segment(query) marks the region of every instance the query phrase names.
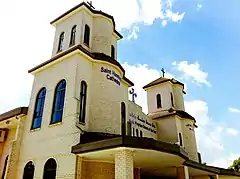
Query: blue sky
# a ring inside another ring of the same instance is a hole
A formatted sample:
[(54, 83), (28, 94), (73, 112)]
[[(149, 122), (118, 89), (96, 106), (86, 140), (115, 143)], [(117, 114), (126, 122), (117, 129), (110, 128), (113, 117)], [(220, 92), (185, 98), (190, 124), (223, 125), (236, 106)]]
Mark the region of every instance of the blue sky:
[[(118, 43), (118, 59), (124, 66), (127, 74), (135, 83), (135, 87), (139, 97), (136, 102), (141, 105), (146, 113), (146, 95), (141, 87), (159, 76), (161, 68), (165, 68), (169, 77), (175, 77), (186, 84), (187, 90), (185, 97), (186, 110), (195, 116), (199, 127), (196, 131), (199, 149), (206, 163), (225, 167), (229, 165), (233, 159), (237, 158), (240, 153), (238, 149), (240, 141), (239, 136), (240, 124), (239, 120), (240, 112), (240, 103), (238, 99), (238, 93), (240, 86), (238, 82), (240, 60), (240, 18), (239, 14), (240, 0), (234, 0), (159, 0), (97, 0), (93, 1), (95, 7), (113, 15), (116, 21), (117, 29), (124, 35), (124, 39)], [(55, 0), (49, 1), (33, 2), (29, 0), (0, 2), (0, 18), (3, 26), (0, 30), (0, 45), (2, 56), (0, 63), (0, 78), (2, 85), (0, 92), (0, 113), (22, 105), (28, 105), (33, 77), (26, 71), (50, 58), (54, 33), (54, 28), (49, 25), (50, 21), (67, 10), (79, 3), (79, 0), (59, 1)], [(15, 43), (15, 50), (10, 46)]]

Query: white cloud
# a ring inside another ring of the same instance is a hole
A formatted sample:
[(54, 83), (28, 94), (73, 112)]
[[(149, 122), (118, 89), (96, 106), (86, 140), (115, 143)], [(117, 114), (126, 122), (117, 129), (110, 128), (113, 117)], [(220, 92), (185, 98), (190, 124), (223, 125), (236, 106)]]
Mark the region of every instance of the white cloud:
[[(93, 4), (95, 5), (96, 9), (101, 9), (101, 10), (113, 15), (115, 18), (116, 22), (116, 26), (118, 30), (127, 29), (129, 29), (133, 27), (139, 23), (146, 25), (152, 25), (156, 20), (160, 19), (162, 22), (162, 26), (166, 26), (168, 21), (170, 21), (176, 23), (181, 22), (184, 17), (185, 13), (186, 12), (174, 12), (172, 8), (174, 4), (173, 4), (171, 0), (137, 0), (139, 1), (133, 0), (117, 0), (113, 2), (115, 3), (110, 3), (113, 1), (107, 0), (93, 0)], [(132, 33), (137, 31), (133, 31)]]
[(227, 128), (226, 131), (229, 135), (236, 136), (237, 136), (239, 132), (237, 132), (239, 131), (233, 128)]
[(137, 39), (138, 37), (137, 33), (139, 32), (139, 27), (138, 26), (134, 26), (132, 30), (131, 34), (129, 34), (127, 38), (128, 40), (133, 39)]
[(217, 158), (214, 162), (210, 163), (209, 164), (213, 166), (224, 167), (222, 168), (227, 168), (232, 165), (233, 161), (238, 158), (239, 158), (240, 154), (234, 154), (232, 153), (226, 156), (223, 156), (218, 159)]
[(229, 112), (236, 113), (240, 113), (240, 109), (235, 108), (231, 107), (229, 107), (228, 110)]
[(204, 6), (202, 4), (197, 4), (197, 11), (198, 11)]
[(175, 61), (171, 64), (176, 67), (177, 70), (183, 73), (183, 78), (187, 80), (191, 80), (194, 83), (198, 85), (203, 84), (204, 84), (210, 87), (211, 85), (207, 78), (208, 78), (208, 73), (201, 70), (200, 68), (200, 64), (198, 62), (192, 63), (194, 64), (189, 64), (188, 61), (181, 61), (178, 63)]

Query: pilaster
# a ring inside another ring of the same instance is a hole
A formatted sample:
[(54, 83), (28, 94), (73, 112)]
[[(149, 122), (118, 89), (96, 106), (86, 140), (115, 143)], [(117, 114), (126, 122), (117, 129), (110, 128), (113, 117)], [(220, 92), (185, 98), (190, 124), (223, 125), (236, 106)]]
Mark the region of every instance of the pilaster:
[(126, 149), (122, 149), (124, 150), (120, 150), (115, 153), (115, 179), (134, 179), (134, 175), (133, 158), (133, 151)]
[(189, 179), (189, 174), (188, 167), (186, 166), (180, 166), (182, 167), (177, 167), (177, 179)]

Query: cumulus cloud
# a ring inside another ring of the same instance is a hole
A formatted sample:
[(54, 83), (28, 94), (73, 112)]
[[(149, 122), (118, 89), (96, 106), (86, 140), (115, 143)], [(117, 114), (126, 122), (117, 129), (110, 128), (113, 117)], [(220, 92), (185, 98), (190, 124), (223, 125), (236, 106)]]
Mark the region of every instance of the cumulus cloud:
[(134, 26), (131, 33), (129, 34), (127, 38), (128, 40), (133, 39), (137, 39), (138, 38), (138, 34), (137, 34), (139, 31), (139, 27), (138, 26)]
[(204, 6), (201, 4), (197, 4), (197, 8), (196, 6), (197, 10), (198, 11)]
[(240, 109), (236, 108), (230, 107), (228, 109), (229, 112), (236, 113), (240, 113)]
[(208, 80), (208, 73), (200, 69), (200, 64), (197, 62), (190, 64), (189, 65), (188, 61), (183, 61), (177, 62), (175, 60), (172, 64), (175, 68), (183, 74), (183, 78), (187, 80), (189, 80), (198, 85), (203, 84), (207, 85), (209, 88), (211, 85), (211, 84)]
[(236, 136), (237, 136), (239, 132), (237, 132), (239, 131), (233, 128), (227, 128), (226, 131), (229, 135)]
[(132, 27), (136, 26), (139, 23), (146, 25), (152, 25), (156, 20), (160, 19), (162, 22), (162, 26), (166, 26), (168, 21), (172, 22), (177, 23), (181, 22), (185, 15), (185, 12), (174, 12), (172, 7), (174, 5), (171, 0), (138, 0), (140, 1), (132, 0), (117, 0), (113, 2), (115, 3), (110, 3), (110, 0), (93, 0), (95, 7), (113, 15), (115, 18), (118, 31), (119, 30), (125, 29), (129, 29), (131, 34), (132, 34), (134, 30), (134, 35), (136, 32)]

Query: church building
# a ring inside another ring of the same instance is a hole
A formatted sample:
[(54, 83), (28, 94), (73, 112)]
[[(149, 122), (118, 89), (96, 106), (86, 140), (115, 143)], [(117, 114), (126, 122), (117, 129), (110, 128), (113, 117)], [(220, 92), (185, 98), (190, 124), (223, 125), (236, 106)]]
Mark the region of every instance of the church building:
[[(206, 165), (201, 160), (201, 156), (197, 148), (195, 133), (197, 123), (194, 117), (185, 112), (184, 101), (184, 84), (174, 79), (161, 77), (143, 87), (147, 94), (148, 114), (142, 113), (142, 107), (134, 102), (136, 95), (133, 89), (134, 83), (128, 79), (122, 66), (117, 60), (117, 42), (124, 37), (116, 30), (114, 18), (110, 15), (94, 8), (91, 3), (83, 2), (51, 21), (51, 25), (56, 28), (52, 52), (50, 59), (28, 71), (34, 78), (30, 99), (28, 107), (20, 107), (0, 114), (0, 179), (232, 179), (240, 179), (240, 173), (235, 171)], [(129, 95), (133, 99), (129, 101)]]

